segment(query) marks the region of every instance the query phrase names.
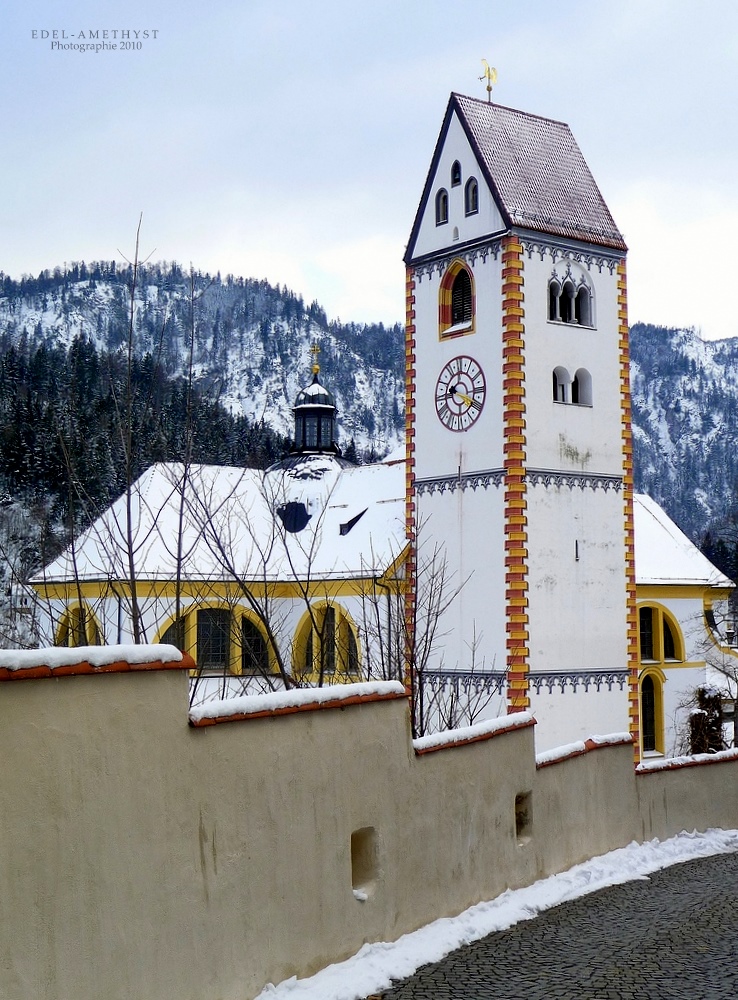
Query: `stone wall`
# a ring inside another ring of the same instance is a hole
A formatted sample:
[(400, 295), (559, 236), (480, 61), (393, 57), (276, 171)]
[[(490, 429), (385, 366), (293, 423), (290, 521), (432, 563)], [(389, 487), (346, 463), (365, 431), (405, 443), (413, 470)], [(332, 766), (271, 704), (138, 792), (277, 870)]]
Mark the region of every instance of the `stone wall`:
[(536, 768), (531, 717), (514, 719), (509, 728), (472, 732), (455, 744), (420, 750), (411, 741), (407, 699), (390, 686), (354, 699), (273, 710), (218, 724), (188, 725), (186, 672), (170, 663), (135, 670), (92, 668), (78, 675), (24, 678), (24, 670), (6, 671), (0, 686), (2, 860), (0, 866), (0, 995), (7, 1000), (172, 1000), (249, 1000), (268, 982), (307, 974), (356, 952), (366, 941), (391, 940), (434, 919), (627, 843), (695, 828), (738, 825), (738, 785), (735, 761), (635, 775), (630, 744), (589, 745), (562, 759)]

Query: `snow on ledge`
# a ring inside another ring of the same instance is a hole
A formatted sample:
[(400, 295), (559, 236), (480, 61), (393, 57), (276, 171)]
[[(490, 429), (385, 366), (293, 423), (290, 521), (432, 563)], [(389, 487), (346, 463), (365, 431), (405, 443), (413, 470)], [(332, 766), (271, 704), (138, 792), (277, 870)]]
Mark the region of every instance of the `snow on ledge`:
[(598, 746), (614, 745), (629, 744), (633, 742), (632, 733), (623, 732), (601, 735), (591, 735), (586, 742), (594, 744)]
[(672, 758), (658, 758), (641, 761), (636, 768), (636, 772), (641, 774), (667, 770), (673, 770), (685, 767), (702, 765), (734, 760), (738, 759), (738, 748), (733, 748), (715, 753), (700, 754), (689, 756), (680, 756)]
[(536, 756), (536, 767), (541, 768), (582, 755), (592, 750), (607, 746), (629, 745), (633, 742), (631, 734), (623, 732), (604, 735), (595, 735), (581, 741), (577, 741), (542, 752)]
[(52, 647), (29, 650), (0, 650), (0, 670), (13, 672), (45, 667), (51, 670), (87, 663), (93, 667), (101, 667), (118, 663), (139, 664), (156, 663), (180, 663), (183, 659), (183, 653), (174, 646), (166, 644), (140, 645), (124, 645), (64, 647)]
[(406, 697), (407, 691), (399, 681), (378, 681), (349, 684), (339, 684), (322, 687), (296, 688), (264, 694), (249, 695), (207, 703), (189, 710), (189, 718), (191, 725), (204, 725), (222, 721), (277, 714), (285, 714), (325, 706), (339, 706), (347, 703), (356, 704), (361, 702)]
[(435, 750), (457, 745), (464, 745), (469, 743), (491, 738), (496, 735), (535, 724), (535, 720), (530, 712), (519, 712), (474, 724), (470, 726), (449, 730), (418, 738), (413, 740), (413, 747), (416, 753), (420, 754)]

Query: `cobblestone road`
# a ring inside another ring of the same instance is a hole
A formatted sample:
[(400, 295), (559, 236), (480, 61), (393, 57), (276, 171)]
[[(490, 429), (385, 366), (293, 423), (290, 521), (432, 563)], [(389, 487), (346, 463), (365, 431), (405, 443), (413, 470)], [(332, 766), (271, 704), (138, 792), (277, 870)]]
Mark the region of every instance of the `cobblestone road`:
[(680, 864), (653, 874), (649, 879), (609, 888), (570, 903), (563, 904), (506, 931), (495, 933), (446, 957), (442, 962), (422, 967), (416, 975), (375, 996), (387, 1000), (563, 1000), (735, 1000), (738, 989), (738, 853)]

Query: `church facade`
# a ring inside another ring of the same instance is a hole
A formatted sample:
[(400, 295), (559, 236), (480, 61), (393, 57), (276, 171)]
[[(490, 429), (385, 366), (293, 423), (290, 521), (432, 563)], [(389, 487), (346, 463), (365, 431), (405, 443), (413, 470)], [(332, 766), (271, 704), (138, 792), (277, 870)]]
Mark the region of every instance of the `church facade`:
[[(63, 645), (163, 640), (188, 649), (199, 666), (192, 688), (199, 700), (298, 683), (319, 684), (372, 679), (405, 679), (414, 689), (415, 710), (428, 713), (420, 728), (527, 709), (536, 716), (536, 746), (545, 749), (597, 733), (630, 731), (641, 754), (672, 752), (687, 711), (687, 694), (704, 681), (711, 651), (734, 659), (734, 650), (714, 627), (713, 607), (726, 599), (731, 586), (649, 498), (634, 498), (630, 419), (625, 244), (567, 125), (455, 94), (451, 95), (410, 236), (406, 256), (406, 453), (364, 468), (343, 461), (336, 443), (336, 403), (314, 365), (312, 381), (295, 401), (295, 451), (268, 471), (163, 465), (153, 467), (67, 551), (35, 578), (46, 641)], [(448, 705), (468, 705), (452, 719)]]

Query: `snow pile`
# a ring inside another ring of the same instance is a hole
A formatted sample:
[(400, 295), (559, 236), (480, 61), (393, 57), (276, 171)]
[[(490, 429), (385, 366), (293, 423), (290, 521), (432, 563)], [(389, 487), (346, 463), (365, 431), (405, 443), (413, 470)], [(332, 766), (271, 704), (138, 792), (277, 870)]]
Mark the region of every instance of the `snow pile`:
[(43, 666), (47, 666), (52, 669), (87, 662), (96, 668), (118, 662), (137, 664), (160, 662), (168, 663), (182, 660), (182, 653), (174, 646), (166, 644), (138, 645), (126, 645), (63, 647), (42, 648), (31, 650), (0, 650), (0, 668), (8, 670), (19, 670)]
[(356, 698), (374, 696), (405, 695), (405, 687), (398, 681), (379, 681), (351, 684), (342, 684), (312, 688), (296, 688), (263, 694), (249, 695), (213, 702), (209, 702), (190, 711), (189, 716), (190, 721), (197, 722), (205, 718), (220, 718), (238, 715), (246, 715), (309, 706), (317, 703), (322, 704)]
[(540, 753), (536, 755), (536, 766), (542, 766), (563, 760), (569, 757), (586, 752), (586, 746), (584, 741), (577, 741), (569, 744), (562, 745)]
[(463, 743), (480, 738), (489, 734), (529, 725), (535, 722), (530, 712), (520, 712), (474, 724), (467, 727), (444, 731), (414, 739), (413, 746), (416, 751), (421, 751), (437, 747)]
[(593, 735), (588, 738), (588, 742), (594, 743), (599, 746), (610, 745), (617, 745), (634, 742), (631, 734), (627, 732), (616, 733), (601, 735)]
[(636, 767), (636, 772), (667, 770), (685, 766), (729, 760), (738, 758), (738, 748), (733, 748), (718, 752), (692, 755), (687, 755), (670, 758), (658, 758), (643, 760)]
[(456, 917), (440, 919), (391, 943), (383, 942), (364, 945), (356, 955), (344, 962), (335, 964), (302, 981), (292, 978), (277, 985), (268, 984), (256, 1000), (357, 1000), (390, 987), (393, 981), (410, 976), (422, 965), (440, 960), (452, 951), (494, 932), (504, 930), (521, 921), (533, 918), (545, 910), (604, 888), (636, 879), (645, 879), (649, 873), (689, 860), (738, 851), (738, 830), (710, 830), (704, 833), (684, 833), (663, 842), (655, 840), (642, 845), (632, 844), (515, 891), (508, 890), (494, 900), (477, 904)]

